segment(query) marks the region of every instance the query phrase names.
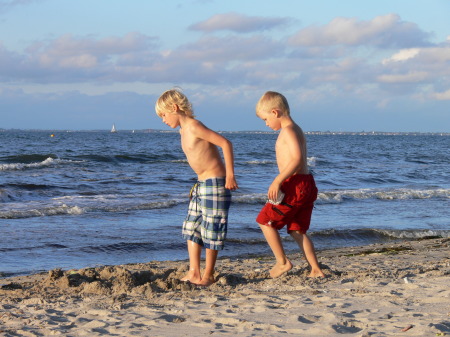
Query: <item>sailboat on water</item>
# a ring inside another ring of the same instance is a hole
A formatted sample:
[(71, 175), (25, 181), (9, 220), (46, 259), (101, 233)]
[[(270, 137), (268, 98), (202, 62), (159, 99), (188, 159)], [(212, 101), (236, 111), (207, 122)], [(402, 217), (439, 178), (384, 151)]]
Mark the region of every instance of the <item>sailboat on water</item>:
[(116, 133), (117, 131), (115, 127), (115, 124), (112, 125), (111, 133)]

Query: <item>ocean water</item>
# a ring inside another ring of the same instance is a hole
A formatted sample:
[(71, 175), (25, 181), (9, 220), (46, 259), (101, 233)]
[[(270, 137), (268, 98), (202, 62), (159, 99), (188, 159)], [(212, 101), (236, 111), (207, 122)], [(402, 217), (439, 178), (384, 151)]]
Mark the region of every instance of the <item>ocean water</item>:
[[(36, 131), (0, 130), (0, 277), (31, 273), (57, 268), (69, 269), (101, 265), (170, 260), (183, 260), (187, 258), (186, 245), (181, 236), (181, 226), (187, 210), (189, 190), (196, 179), (182, 152), (178, 132), (121, 131), (115, 134), (105, 131), (79, 132), (60, 132)], [(317, 250), (334, 247), (347, 247), (403, 239), (435, 236), (450, 237), (450, 136), (436, 134), (420, 135), (352, 134), (308, 134), (308, 162), (317, 182), (319, 193), (312, 219), (310, 233)], [(233, 193), (226, 247), (218, 256), (245, 256), (271, 253), (255, 221), (258, 212), (266, 200), (265, 193), (277, 171), (274, 150), (277, 132), (223, 132), (234, 144), (236, 175), (240, 189)], [(286, 251), (291, 252), (299, 251), (294, 241), (282, 230)]]

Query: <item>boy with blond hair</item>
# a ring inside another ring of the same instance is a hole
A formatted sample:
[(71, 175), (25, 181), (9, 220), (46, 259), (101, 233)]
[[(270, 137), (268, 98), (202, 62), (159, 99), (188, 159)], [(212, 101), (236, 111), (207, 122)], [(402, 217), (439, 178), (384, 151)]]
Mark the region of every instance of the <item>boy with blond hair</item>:
[(272, 182), (268, 190), (268, 201), (262, 209), (256, 219), (276, 259), (276, 263), (270, 272), (271, 277), (276, 278), (291, 270), (293, 266), (285, 254), (278, 230), (287, 225), (287, 231), (295, 240), (304, 254), (311, 268), (310, 277), (325, 277), (318, 263), (313, 244), (306, 232), (309, 228), (314, 202), (317, 197), (317, 190), (314, 179), (310, 173), (307, 164), (307, 149), (305, 136), (301, 128), (292, 120), (287, 99), (280, 93), (268, 91), (261, 97), (256, 106), (256, 115), (263, 120), (269, 128), (280, 132), (275, 145), (276, 157), (279, 173)]
[[(214, 270), (219, 250), (223, 249), (227, 231), (228, 212), (231, 202), (231, 195), (230, 191), (238, 188), (234, 174), (234, 159), (232, 143), (222, 136), (208, 128), (195, 118), (191, 104), (188, 99), (180, 90), (172, 89), (163, 93), (156, 102), (155, 109), (157, 114), (165, 124), (172, 128), (180, 127), (181, 145), (189, 164), (198, 177), (198, 181), (191, 190), (191, 198), (186, 219), (183, 223), (182, 235), (187, 241), (190, 264), (189, 272), (180, 280), (203, 286), (208, 286), (215, 282)], [(200, 262), (202, 247), (206, 249), (205, 271), (201, 276)], [(222, 149), (225, 165), (222, 159), (218, 147)]]

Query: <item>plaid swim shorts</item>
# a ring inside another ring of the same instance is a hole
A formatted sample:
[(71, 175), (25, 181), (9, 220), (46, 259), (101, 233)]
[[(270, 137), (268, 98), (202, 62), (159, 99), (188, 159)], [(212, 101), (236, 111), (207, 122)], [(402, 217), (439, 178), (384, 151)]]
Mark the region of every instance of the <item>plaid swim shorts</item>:
[(211, 178), (206, 180), (197, 182), (191, 190), (191, 199), (189, 204), (188, 213), (183, 223), (182, 234), (184, 239), (193, 241), (207, 248), (215, 250), (222, 250), (224, 246), (224, 242), (227, 233), (228, 211), (231, 204), (231, 191), (225, 188), (225, 178)]

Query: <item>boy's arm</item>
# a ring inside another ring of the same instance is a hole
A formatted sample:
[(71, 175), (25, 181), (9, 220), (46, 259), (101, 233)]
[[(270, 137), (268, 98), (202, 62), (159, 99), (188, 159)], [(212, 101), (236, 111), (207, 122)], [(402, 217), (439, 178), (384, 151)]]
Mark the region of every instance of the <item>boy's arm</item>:
[(284, 181), (298, 171), (301, 164), (302, 154), (300, 144), (297, 133), (291, 128), (285, 128), (280, 135), (283, 147), (282, 150), (288, 153), (289, 160), (283, 164), (279, 173), (275, 178), (269, 187), (268, 194), (268, 198), (272, 200), (277, 200), (281, 185)]
[(197, 137), (209, 142), (217, 146), (221, 147), (223, 154), (225, 163), (226, 175), (226, 179), (225, 188), (232, 190), (236, 190), (238, 187), (234, 174), (234, 157), (232, 143), (227, 139), (214, 131), (199, 123), (195, 126), (194, 132)]

